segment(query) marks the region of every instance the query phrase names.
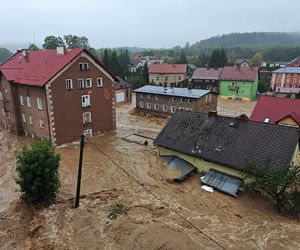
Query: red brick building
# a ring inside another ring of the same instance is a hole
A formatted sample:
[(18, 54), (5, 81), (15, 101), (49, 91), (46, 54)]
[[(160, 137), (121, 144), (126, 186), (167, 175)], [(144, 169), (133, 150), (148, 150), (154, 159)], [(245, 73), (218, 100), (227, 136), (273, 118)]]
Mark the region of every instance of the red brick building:
[(283, 95), (293, 93), (300, 93), (300, 68), (298, 67), (283, 67), (285, 68), (280, 68), (272, 72), (272, 76), (271, 85), (272, 89), (278, 94), (282, 94)]
[(56, 50), (27, 51), (25, 50), (18, 52), (0, 65), (0, 125), (13, 133), (20, 135), (24, 134), (33, 137), (50, 139), (55, 146), (72, 141), (80, 137), (81, 134), (90, 135), (97, 134), (101, 132), (115, 129), (115, 99), (112, 85), (117, 79), (104, 65), (85, 49), (77, 48), (67, 50), (61, 47)]

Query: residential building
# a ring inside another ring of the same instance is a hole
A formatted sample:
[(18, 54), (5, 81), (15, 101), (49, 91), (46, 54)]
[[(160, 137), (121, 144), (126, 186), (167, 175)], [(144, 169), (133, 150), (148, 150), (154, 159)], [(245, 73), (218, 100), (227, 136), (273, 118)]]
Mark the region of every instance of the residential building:
[(148, 66), (152, 64), (160, 64), (165, 63), (163, 62), (169, 58), (166, 56), (144, 56), (136, 55), (132, 57), (131, 61), (130, 72), (136, 72), (137, 70), (145, 65), (146, 62)]
[(177, 109), (181, 109), (207, 113), (208, 111), (217, 109), (217, 95), (213, 93), (209, 90), (193, 89), (183, 88), (166, 88), (159, 86), (152, 86), (148, 85), (135, 90), (136, 96), (136, 109), (143, 112), (148, 113), (155, 115), (162, 116), (168, 116), (173, 114)]
[(192, 87), (198, 89), (207, 89), (213, 91), (211, 92), (219, 93), (219, 79), (223, 68), (197, 68), (194, 72), (191, 78)]
[(278, 96), (285, 96), (289, 94), (293, 94), (300, 93), (300, 68), (298, 67), (284, 67), (273, 71), (272, 74), (271, 86), (273, 90), (276, 94)]
[(272, 169), (287, 168), (294, 165), (299, 149), (299, 131), (297, 128), (260, 123), (248, 120), (244, 115), (236, 118), (222, 116), (218, 116), (215, 112), (207, 114), (181, 110), (177, 110), (154, 141), (154, 145), (158, 147), (161, 156), (176, 156), (188, 162), (198, 168), (199, 172), (206, 172), (212, 169), (235, 176), (243, 178), (243, 170), (250, 164), (256, 164), (257, 167), (265, 167)]
[(171, 86), (175, 86), (176, 84), (181, 82), (186, 79), (188, 69), (187, 64), (153, 64), (149, 66), (149, 72), (148, 70), (149, 76), (149, 82), (156, 85), (169, 87)]
[(286, 98), (275, 97), (267, 96), (260, 96), (256, 105), (251, 115), (250, 119), (254, 121), (266, 123), (271, 124), (285, 125), (286, 126), (300, 127), (300, 99)]
[(110, 130), (115, 129), (115, 100), (112, 85), (117, 79), (101, 62), (85, 49), (77, 48), (67, 50), (62, 47), (58, 47), (57, 50), (25, 51), (27, 50), (19, 51), (0, 65), (1, 78), (0, 91), (1, 95), (0, 108), (2, 111), (0, 115), (0, 122), (2, 126), (19, 135), (24, 134), (33, 137), (50, 139), (55, 146), (72, 141), (79, 138), (81, 134), (91, 135)]
[(113, 84), (113, 88), (115, 92), (115, 97), (116, 103), (132, 102), (132, 88), (130, 84), (123, 79), (117, 76), (118, 81)]
[(251, 64), (251, 60), (249, 59), (236, 59), (235, 64), (235, 66), (246, 67), (246, 68), (250, 68)]
[(251, 100), (251, 101), (256, 99), (258, 83), (258, 68), (254, 67), (246, 68), (248, 67), (241, 67), (238, 66), (234, 67), (224, 67), (221, 73), (220, 78), (220, 94), (221, 98), (230, 99)]
[(288, 67), (293, 67), (300, 68), (300, 56), (297, 57), (287, 64)]

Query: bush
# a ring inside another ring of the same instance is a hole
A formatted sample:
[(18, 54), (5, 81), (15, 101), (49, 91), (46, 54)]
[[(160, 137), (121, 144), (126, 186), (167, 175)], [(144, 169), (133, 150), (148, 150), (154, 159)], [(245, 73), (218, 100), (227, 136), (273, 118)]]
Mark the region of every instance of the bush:
[(42, 203), (48, 205), (55, 196), (58, 191), (60, 184), (58, 170), (60, 158), (60, 155), (55, 153), (54, 149), (49, 141), (42, 141), (32, 145), (31, 147), (25, 146), (22, 149), (19, 153), (18, 152), (16, 158), (17, 164), (16, 169), (18, 177), (17, 176), (16, 183), (21, 187), (21, 198), (30, 203)]
[(111, 206), (111, 211), (108, 215), (107, 217), (112, 220), (114, 220), (118, 218), (121, 214), (127, 214), (127, 208), (121, 203), (117, 203)]

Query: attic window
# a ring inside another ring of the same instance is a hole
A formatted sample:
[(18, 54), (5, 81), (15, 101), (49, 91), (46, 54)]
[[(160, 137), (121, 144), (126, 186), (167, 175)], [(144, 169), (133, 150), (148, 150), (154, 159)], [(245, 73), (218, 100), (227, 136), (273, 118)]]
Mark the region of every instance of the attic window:
[(269, 123), (270, 120), (271, 119), (266, 117), (264, 120), (264, 123)]
[(230, 122), (229, 125), (230, 127), (234, 127), (235, 125), (235, 123), (234, 122)]

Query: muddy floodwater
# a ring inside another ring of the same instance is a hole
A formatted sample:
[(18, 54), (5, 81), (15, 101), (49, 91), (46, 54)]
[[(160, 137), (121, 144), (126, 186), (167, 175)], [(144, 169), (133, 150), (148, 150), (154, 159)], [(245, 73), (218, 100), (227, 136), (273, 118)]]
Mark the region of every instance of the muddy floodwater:
[[(138, 115), (131, 111), (133, 106), (128, 104), (117, 105), (117, 130), (94, 137), (85, 144), (80, 206), (76, 209), (72, 208), (76, 186), (79, 149), (79, 143), (73, 143), (56, 149), (61, 155), (60, 176), (62, 184), (56, 203), (47, 208), (36, 208), (25, 204), (18, 198), (19, 193), (14, 182), (15, 170), (15, 152), (22, 144), (31, 142), (27, 138), (14, 136), (2, 130), (0, 132), (0, 212), (0, 249), (223, 249), (300, 249), (300, 222), (294, 219), (287, 218), (278, 214), (270, 201), (255, 194), (240, 193), (237, 199), (218, 192), (209, 193), (200, 190), (199, 174), (194, 175), (183, 184), (175, 184), (171, 180), (175, 173), (167, 167), (165, 161), (159, 157), (157, 149), (153, 145), (151, 140), (143, 137), (155, 138), (167, 120)], [(220, 101), (218, 109), (220, 113), (231, 115), (249, 114), (256, 103)], [(127, 211), (114, 220), (109, 220), (108, 215), (112, 210), (112, 205), (123, 204)], [(144, 140), (148, 140), (148, 146), (143, 145)]]

